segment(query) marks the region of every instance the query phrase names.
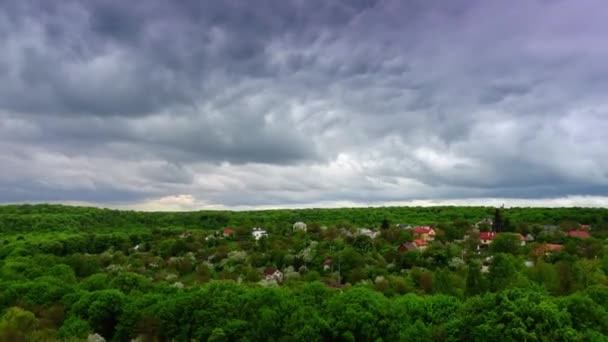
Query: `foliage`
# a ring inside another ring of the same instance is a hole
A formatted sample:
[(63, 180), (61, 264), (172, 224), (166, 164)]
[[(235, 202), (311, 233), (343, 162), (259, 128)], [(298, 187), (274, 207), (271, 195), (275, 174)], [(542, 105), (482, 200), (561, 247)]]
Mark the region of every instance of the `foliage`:
[[(172, 340), (251, 341), (493, 341), (580, 341), (605, 340), (608, 335), (608, 256), (605, 235), (608, 231), (608, 211), (604, 209), (569, 208), (514, 208), (497, 210), (483, 207), (361, 208), (252, 211), (248, 212), (204, 211), (181, 213), (149, 213), (51, 205), (0, 206), (0, 229), (4, 240), (0, 245), (0, 341), (79, 341), (96, 332), (109, 341), (168, 341)], [(399, 246), (414, 239), (407, 225), (434, 225), (438, 236), (425, 247), (402, 251)], [(498, 234), (488, 249), (482, 248), (472, 224), (493, 216), (505, 233)], [(563, 230), (575, 229), (579, 223), (592, 225), (589, 239), (568, 238)], [(560, 252), (544, 254), (535, 252), (546, 243), (565, 245)], [(538, 240), (523, 247), (518, 235), (509, 233), (534, 234)], [(252, 227), (264, 227), (269, 236), (257, 241), (251, 235)], [(292, 226), (295, 221), (307, 222), (308, 232), (293, 232)], [(356, 232), (364, 227), (380, 232), (374, 239)], [(226, 239), (221, 230), (230, 227), (237, 233)], [(545, 230), (544, 225), (561, 226), (556, 231)], [(275, 279), (275, 269), (283, 276)]]

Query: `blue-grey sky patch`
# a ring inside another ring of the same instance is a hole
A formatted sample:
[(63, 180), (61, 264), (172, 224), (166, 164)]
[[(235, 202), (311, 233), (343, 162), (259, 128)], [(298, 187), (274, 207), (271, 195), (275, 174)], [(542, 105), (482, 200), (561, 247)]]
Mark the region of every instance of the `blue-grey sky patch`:
[(0, 202), (57, 201), (143, 208), (251, 207), (397, 203), (407, 201), (465, 201), (486, 198), (524, 199), (536, 203), (561, 198), (603, 197), (608, 186), (608, 132), (608, 84), (607, 7), (600, 0), (510, 1), (455, 0), (448, 3), (417, 0), (299, 1), (259, 1), (253, 4), (236, 1), (91, 1), (69, 0), (58, 3), (36, 0), (0, 2), (0, 180)]

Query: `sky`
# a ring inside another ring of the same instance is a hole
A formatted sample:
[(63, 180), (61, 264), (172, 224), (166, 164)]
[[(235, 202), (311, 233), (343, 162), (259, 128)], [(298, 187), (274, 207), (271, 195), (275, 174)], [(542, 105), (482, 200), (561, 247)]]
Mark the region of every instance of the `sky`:
[(146, 210), (172, 210), (449, 204), (539, 206), (608, 206), (608, 20), (608, 5), (602, 0), (454, 0), (450, 1), (392, 0), (171, 1), (67, 0), (0, 0), (0, 203), (53, 202)]

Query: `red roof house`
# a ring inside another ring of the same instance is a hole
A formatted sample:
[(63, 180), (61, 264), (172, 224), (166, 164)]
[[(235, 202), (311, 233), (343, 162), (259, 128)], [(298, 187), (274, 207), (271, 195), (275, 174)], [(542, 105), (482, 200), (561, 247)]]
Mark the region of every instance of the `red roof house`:
[(539, 246), (535, 249), (533, 253), (538, 257), (545, 255), (552, 254), (550, 253), (561, 251), (564, 247), (564, 246), (560, 244), (556, 244), (546, 243)]
[(488, 245), (492, 242), (496, 235), (496, 232), (480, 232), (479, 235), (479, 239), (481, 244)]
[(275, 280), (279, 282), (282, 281), (283, 277), (283, 273), (279, 270), (278, 269), (269, 267), (265, 269), (263, 273), (267, 281)]
[(423, 240), (428, 241), (434, 240), (436, 233), (433, 227), (429, 226), (418, 226), (413, 229), (413, 232), (414, 238)]
[(416, 250), (419, 247), (414, 243), (410, 242), (406, 242), (404, 243), (403, 243), (399, 246), (398, 251), (401, 252)]
[(525, 237), (521, 234), (517, 234), (519, 238), (520, 242), (520, 245), (523, 246), (525, 245), (527, 240), (526, 237)]
[(590, 236), (588, 232), (580, 230), (575, 230), (567, 232), (569, 233), (567, 234), (572, 237), (585, 238), (589, 238)]
[[(485, 245), (489, 245), (496, 238), (497, 234), (496, 232), (480, 232), (479, 235), (480, 243)], [(526, 239), (523, 235), (519, 234), (516, 234), (522, 246), (526, 244)], [(501, 234), (514, 234), (512, 233), (498, 233)]]
[(231, 236), (236, 232), (234, 230), (230, 228), (227, 228), (223, 230), (223, 235), (224, 237)]
[(428, 245), (427, 241), (422, 239), (417, 239), (413, 241), (415, 242), (414, 243), (418, 248), (423, 249), (427, 247)]
[(324, 260), (323, 265), (323, 269), (326, 271), (330, 270), (333, 263), (332, 259), (328, 258)]

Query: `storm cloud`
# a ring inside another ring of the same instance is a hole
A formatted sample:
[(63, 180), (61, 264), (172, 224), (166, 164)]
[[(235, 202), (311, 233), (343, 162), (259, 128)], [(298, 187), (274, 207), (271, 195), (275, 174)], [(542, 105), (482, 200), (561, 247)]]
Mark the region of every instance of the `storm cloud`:
[[(129, 2), (110, 0), (54, 2), (31, 0), (0, 2), (0, 195), (0, 202), (57, 201), (157, 209), (170, 208), (365, 205), (414, 201), (454, 201), (465, 204), (492, 198), (512, 199), (517, 203), (551, 203), (561, 198), (602, 198), (608, 192), (608, 65), (607, 24), (608, 8), (601, 0), (562, 1), (502, 1), (460, 0), (445, 2), (380, 0), (340, 1), (175, 1)], [(608, 200), (557, 203), (605, 205)]]

